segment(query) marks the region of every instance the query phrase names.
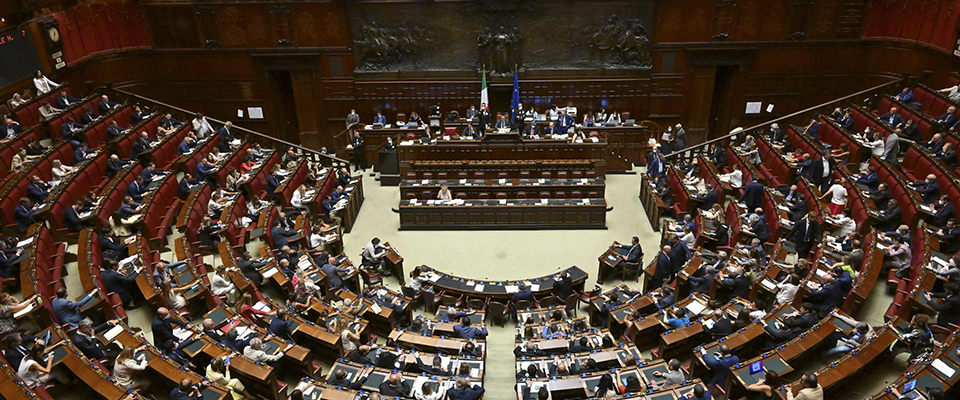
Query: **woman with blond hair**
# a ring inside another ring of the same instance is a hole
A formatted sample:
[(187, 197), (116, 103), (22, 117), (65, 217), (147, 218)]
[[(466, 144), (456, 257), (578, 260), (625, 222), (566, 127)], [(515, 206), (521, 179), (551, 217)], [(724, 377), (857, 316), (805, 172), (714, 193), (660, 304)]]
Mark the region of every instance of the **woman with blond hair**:
[(125, 347), (116, 358), (114, 368), (113, 377), (116, 382), (122, 386), (130, 390), (143, 390), (150, 386), (150, 381), (144, 378), (137, 378), (138, 371), (144, 371), (148, 363), (144, 355), (136, 359), (134, 357), (135, 353), (138, 348), (129, 347)]
[(221, 385), (230, 389), (230, 394), (234, 400), (241, 400), (247, 398), (254, 398), (245, 389), (244, 385), (237, 379), (231, 378), (229, 367), (229, 356), (225, 359), (221, 358), (214, 358), (207, 367), (205, 373), (205, 377), (212, 382)]

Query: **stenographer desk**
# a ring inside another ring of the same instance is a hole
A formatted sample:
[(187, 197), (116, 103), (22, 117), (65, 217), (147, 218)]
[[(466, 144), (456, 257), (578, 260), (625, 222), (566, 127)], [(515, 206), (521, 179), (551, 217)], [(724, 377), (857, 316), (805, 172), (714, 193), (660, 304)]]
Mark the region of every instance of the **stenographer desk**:
[[(441, 289), (448, 295), (458, 297), (466, 296), (472, 298), (478, 298), (482, 297), (491, 298), (496, 301), (506, 302), (517, 292), (519, 283), (524, 282), (536, 297), (542, 297), (552, 292), (555, 279), (561, 271), (543, 277), (520, 280), (506, 280), (494, 281), (463, 278), (444, 273), (423, 265), (422, 270), (426, 275), (426, 279), (437, 289)], [(588, 277), (587, 272), (578, 267), (573, 266), (566, 269), (573, 283), (573, 288), (578, 291), (582, 291), (584, 284)]]
[(531, 198), (537, 198), (541, 192), (554, 193), (560, 191), (572, 194), (576, 191), (581, 193), (580, 197), (603, 198), (605, 186), (603, 179), (595, 178), (583, 178), (579, 179), (500, 179), (480, 180), (476, 179), (418, 180), (404, 180), (400, 182), (401, 199), (409, 199), (411, 195), (423, 201), (430, 199), (436, 199), (442, 186), (446, 185), (454, 197), (462, 194), (467, 198), (473, 199), (480, 198), (480, 193), (485, 193), (494, 199), (497, 193), (503, 193), (508, 198), (518, 198), (517, 194), (522, 192)]
[(605, 229), (606, 202), (602, 199), (552, 199), (548, 200), (539, 199), (535, 200), (467, 200), (463, 202), (423, 202), (412, 200), (400, 202), (400, 230), (514, 229)]

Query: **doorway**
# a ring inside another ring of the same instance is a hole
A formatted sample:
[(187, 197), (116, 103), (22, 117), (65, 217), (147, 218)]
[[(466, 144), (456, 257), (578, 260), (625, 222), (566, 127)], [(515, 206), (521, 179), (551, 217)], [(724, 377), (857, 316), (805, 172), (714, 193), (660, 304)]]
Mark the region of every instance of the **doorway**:
[(740, 121), (731, 121), (734, 108), (739, 105), (734, 103), (734, 94), (732, 89), (740, 69), (739, 65), (717, 65), (712, 97), (710, 115), (708, 126), (708, 138), (712, 139), (721, 136), (725, 135)]
[(300, 132), (293, 86), (291, 76), (289, 71), (277, 70), (271, 70), (269, 74), (270, 85), (273, 98), (274, 110), (277, 117), (273, 125), (278, 139), (297, 144), (301, 144), (300, 137)]

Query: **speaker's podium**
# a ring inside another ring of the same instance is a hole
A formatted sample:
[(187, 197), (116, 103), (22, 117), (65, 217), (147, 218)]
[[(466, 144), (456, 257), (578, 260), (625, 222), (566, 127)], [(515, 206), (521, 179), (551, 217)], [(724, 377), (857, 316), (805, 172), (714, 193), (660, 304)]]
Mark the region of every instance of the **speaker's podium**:
[(516, 130), (500, 130), (486, 133), (483, 139), (484, 141), (509, 142), (519, 142), (521, 139), (520, 132)]
[(385, 150), (381, 147), (378, 151), (378, 160), (380, 176), (380, 186), (398, 186), (401, 179), (399, 171), (399, 162), (398, 155), (396, 150)]

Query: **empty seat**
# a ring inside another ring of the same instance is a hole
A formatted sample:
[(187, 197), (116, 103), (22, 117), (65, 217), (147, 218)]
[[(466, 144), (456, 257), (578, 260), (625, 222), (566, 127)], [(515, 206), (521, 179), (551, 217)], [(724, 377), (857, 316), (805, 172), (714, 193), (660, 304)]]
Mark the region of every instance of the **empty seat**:
[(425, 172), (422, 174), (423, 178), (423, 179), (432, 180), (433, 178), (433, 174), (429, 172)]
[(557, 174), (557, 179), (567, 179), (567, 172), (565, 171), (559, 171)]
[(517, 199), (523, 200), (527, 199), (527, 193), (525, 192), (518, 192), (517, 195)]
[(541, 192), (540, 194), (540, 198), (543, 199), (549, 199), (550, 197), (550, 193), (548, 192)]
[(579, 199), (583, 198), (582, 193), (583, 192), (577, 191), (573, 191), (571, 194), (571, 198), (574, 199)]
[(541, 174), (541, 178), (546, 179), (552, 179), (552, 173), (550, 172), (542, 172)]
[(519, 174), (520, 179), (530, 179), (530, 172), (528, 171), (521, 171)]
[(566, 197), (566, 193), (562, 191), (560, 191), (555, 193), (555, 198), (558, 199), (565, 199)]
[(465, 201), (466, 197), (467, 197), (465, 192), (457, 192), (455, 196), (458, 199), (464, 199)]
[(496, 195), (497, 199), (506, 199), (507, 197), (506, 193), (502, 192), (497, 192)]
[(485, 176), (484, 172), (474, 172), (474, 179), (476, 179), (480, 180), (485, 179)]
[(587, 171), (586, 173), (586, 177), (590, 179), (592, 179), (596, 178), (596, 173), (593, 171)]
[(505, 172), (500, 172), (497, 174), (497, 178), (500, 179), (506, 179), (508, 176), (509, 175)]
[(478, 194), (478, 198), (482, 200), (489, 199), (489, 193), (483, 192)]
[(446, 180), (448, 175), (446, 172), (439, 172), (437, 175), (437, 179), (442, 180)]
[(573, 179), (582, 179), (583, 177), (583, 172), (581, 171), (573, 171), (572, 174)]
[(468, 176), (467, 172), (460, 172), (457, 174), (457, 178), (460, 179), (467, 179), (468, 177)]

